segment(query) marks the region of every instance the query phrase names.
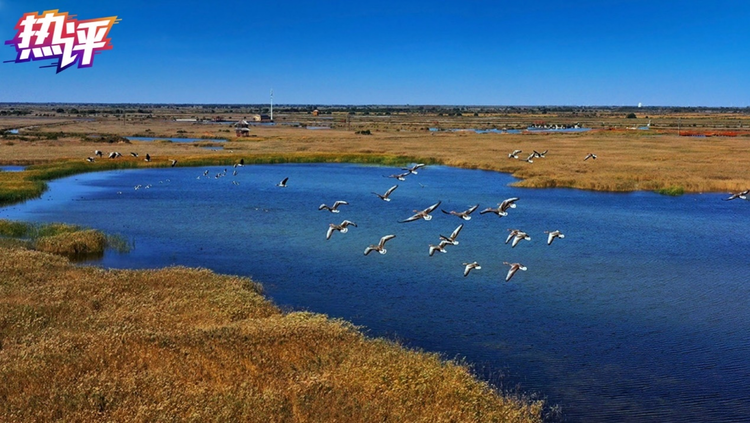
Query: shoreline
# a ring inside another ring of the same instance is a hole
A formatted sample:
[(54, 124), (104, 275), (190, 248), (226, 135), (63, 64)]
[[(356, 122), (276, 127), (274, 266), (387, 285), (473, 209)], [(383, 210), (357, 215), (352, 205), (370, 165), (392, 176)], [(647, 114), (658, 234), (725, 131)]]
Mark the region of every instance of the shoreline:
[[(360, 153), (288, 153), (284, 154), (237, 154), (214, 156), (207, 154), (179, 158), (179, 166), (186, 167), (213, 166), (218, 165), (231, 166), (243, 159), (247, 165), (259, 164), (308, 163), (335, 163), (368, 164), (387, 166), (405, 166), (411, 163), (424, 163), (428, 165), (440, 165), (466, 169), (506, 173), (517, 179), (511, 186), (522, 188), (542, 189), (547, 188), (564, 188), (613, 193), (643, 192), (650, 191), (665, 195), (674, 195), (708, 193), (722, 193), (727, 191), (722, 189), (708, 190), (692, 189), (673, 184), (657, 187), (639, 187), (637, 183), (625, 183), (613, 186), (609, 185), (579, 186), (572, 180), (526, 176), (524, 171), (511, 171), (501, 166), (484, 166), (472, 163), (448, 163), (444, 160), (436, 157), (423, 158), (403, 155)], [(171, 166), (169, 161), (154, 161), (147, 164), (139, 160), (125, 158), (114, 161), (91, 163), (69, 159), (61, 159), (45, 161), (29, 160), (0, 163), (9, 166), (17, 165), (26, 166), (26, 170), (14, 172), (0, 172), (0, 208), (39, 197), (47, 190), (47, 182), (63, 177), (84, 173), (124, 169), (158, 168)], [(677, 193), (669, 193), (673, 189)]]

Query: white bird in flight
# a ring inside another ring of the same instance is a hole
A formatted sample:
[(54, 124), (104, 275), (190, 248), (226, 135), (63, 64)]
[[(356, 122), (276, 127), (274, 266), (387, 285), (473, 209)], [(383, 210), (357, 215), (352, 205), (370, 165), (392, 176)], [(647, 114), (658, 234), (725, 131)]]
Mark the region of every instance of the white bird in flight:
[(385, 248), (385, 243), (391, 239), (395, 238), (395, 235), (385, 235), (380, 239), (379, 244), (375, 245), (371, 245), (367, 247), (364, 251), (364, 256), (368, 255), (371, 251), (376, 251), (380, 254), (385, 254), (388, 252)]
[(518, 270), (526, 271), (527, 267), (519, 263), (514, 263), (504, 262), (502, 263), (510, 266), (510, 268), (506, 276), (505, 281), (508, 282)]
[(451, 245), (458, 245), (459, 243), (456, 239), (462, 229), (464, 225), (465, 224), (460, 224), (452, 233), (451, 235), (447, 237), (443, 235), (439, 235), (441, 239), (447, 242)]
[(478, 207), (478, 204), (462, 212), (452, 211), (449, 212), (443, 209), (440, 210), (444, 213), (456, 216), (464, 220), (471, 220), (471, 218), (470, 214), (474, 212)]
[(352, 226), (357, 227), (356, 223), (348, 220), (344, 220), (341, 224), (329, 224), (329, 227), (327, 231), (326, 237), (327, 241), (332, 235), (334, 231), (338, 231), (342, 233), (348, 233), (348, 226)]
[(341, 201), (337, 201), (332, 205), (334, 206), (329, 206), (325, 204), (320, 205), (318, 210), (327, 210), (332, 213), (339, 213), (338, 207), (342, 205), (348, 205), (349, 203), (345, 201), (339, 200)]
[(480, 270), (481, 266), (475, 261), (471, 263), (463, 263), (464, 267), (465, 265), (464, 272), (464, 277), (465, 277), (469, 274), (471, 270), (475, 269)]
[(400, 223), (410, 222), (416, 220), (423, 219), (428, 221), (432, 219), (432, 216), (429, 214), (433, 211), (441, 204), (441, 201), (437, 201), (439, 202), (421, 211), (414, 210), (415, 214), (412, 216), (404, 220), (399, 222)]
[(548, 234), (548, 238), (547, 243), (549, 246), (553, 242), (555, 238), (558, 238), (563, 239), (565, 236), (558, 230), (554, 230), (556, 231), (546, 231), (544, 232)]
[(374, 192), (371, 192), (374, 194), (384, 201), (392, 201), (389, 197), (392, 192), (397, 188), (398, 188), (398, 185), (395, 185), (390, 188), (382, 195), (378, 193)]

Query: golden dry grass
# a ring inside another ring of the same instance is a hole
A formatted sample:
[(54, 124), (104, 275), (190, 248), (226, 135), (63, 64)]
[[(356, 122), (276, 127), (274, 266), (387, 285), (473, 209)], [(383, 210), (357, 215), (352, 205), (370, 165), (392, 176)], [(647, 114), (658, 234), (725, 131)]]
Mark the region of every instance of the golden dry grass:
[(115, 235), (106, 235), (99, 231), (61, 223), (34, 224), (0, 219), (0, 246), (17, 246), (59, 255), (72, 259), (80, 260), (101, 257), (107, 248), (113, 249), (122, 253), (129, 251), (130, 247), (124, 239)]
[(471, 376), (467, 368), (430, 354), (408, 351), (388, 341), (367, 338), (348, 323), (312, 313), (282, 313), (260, 295), (260, 286), (245, 278), (217, 275), (205, 269), (168, 268), (161, 270), (125, 271), (73, 266), (64, 258), (34, 251), (0, 248), (0, 413), (0, 421), (167, 421), (342, 422), (404, 421), (415, 422), (540, 422), (543, 403), (502, 396)]

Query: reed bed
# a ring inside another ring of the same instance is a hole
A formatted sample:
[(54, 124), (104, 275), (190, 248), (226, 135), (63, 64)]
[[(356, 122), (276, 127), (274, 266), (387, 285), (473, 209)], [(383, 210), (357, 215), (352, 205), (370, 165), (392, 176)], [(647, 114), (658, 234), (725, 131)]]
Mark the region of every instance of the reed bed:
[(263, 297), (261, 286), (246, 278), (218, 275), (207, 270), (175, 267), (158, 270), (125, 271), (73, 266), (63, 257), (15, 248), (0, 249), (0, 398), (0, 421), (156, 421), (373, 422), (377, 421), (448, 422), (541, 422), (544, 406), (542, 401), (498, 393), (485, 383), (476, 380), (466, 366), (433, 355), (406, 349), (384, 339), (369, 339), (349, 323), (317, 314), (296, 312), (283, 313)]
[(117, 235), (105, 234), (95, 230), (83, 228), (79, 226), (60, 223), (37, 224), (0, 219), (0, 245), (11, 246), (18, 246), (59, 255), (77, 260), (101, 257), (107, 248), (122, 253), (129, 251), (129, 246), (126, 240)]

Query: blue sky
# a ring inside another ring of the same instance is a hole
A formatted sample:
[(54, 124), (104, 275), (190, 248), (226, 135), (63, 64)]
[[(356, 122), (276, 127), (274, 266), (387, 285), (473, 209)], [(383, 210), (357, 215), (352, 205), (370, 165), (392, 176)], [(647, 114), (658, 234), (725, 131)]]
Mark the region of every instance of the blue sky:
[[(50, 0), (30, 1), (0, 0), (0, 37), (3, 42), (16, 36), (15, 24), (24, 13), (55, 9), (75, 15), (82, 20), (117, 15), (122, 21), (110, 31), (113, 49), (97, 55), (91, 68), (79, 69), (75, 66), (56, 74), (54, 68), (39, 69), (50, 62), (0, 63), (0, 102), (266, 103), (273, 87), (276, 103), (335, 104), (553, 105), (595, 105), (750, 106), (750, 0), (690, 1), (657, 0), (483, 1), (277, 1), (137, 1), (119, 2)], [(0, 62), (16, 59), (15, 47), (0, 44)]]

